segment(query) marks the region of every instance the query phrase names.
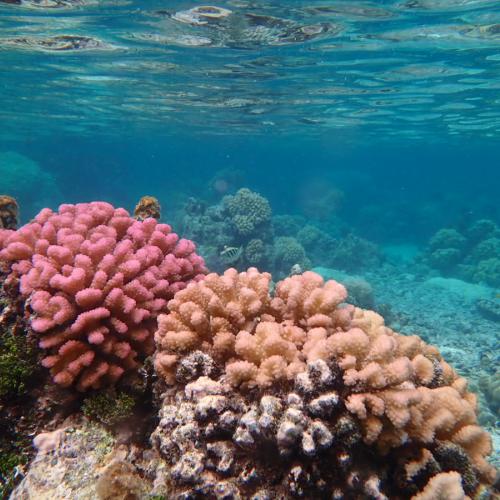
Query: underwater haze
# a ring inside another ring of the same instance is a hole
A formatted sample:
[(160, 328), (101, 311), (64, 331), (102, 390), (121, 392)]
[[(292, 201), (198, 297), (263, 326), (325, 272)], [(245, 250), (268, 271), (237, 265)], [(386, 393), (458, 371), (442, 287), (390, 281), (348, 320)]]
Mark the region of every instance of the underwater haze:
[(82, 0), (0, 0), (0, 194), (15, 197), (19, 205), (19, 225), (27, 223), (45, 206), (56, 210), (61, 203), (105, 201), (131, 212), (144, 194), (158, 198), (162, 218), (182, 237), (193, 239), (209, 270), (220, 273), (229, 267), (270, 271), (275, 281), (310, 270), (345, 283), (352, 304), (379, 312), (391, 328), (404, 334), (416, 334), (438, 347), (446, 360), (463, 376), (480, 399), (479, 422), (492, 434), (495, 451), (490, 462), (500, 465), (500, 10), (498, 0), (231, 0), (208, 5), (196, 1)]

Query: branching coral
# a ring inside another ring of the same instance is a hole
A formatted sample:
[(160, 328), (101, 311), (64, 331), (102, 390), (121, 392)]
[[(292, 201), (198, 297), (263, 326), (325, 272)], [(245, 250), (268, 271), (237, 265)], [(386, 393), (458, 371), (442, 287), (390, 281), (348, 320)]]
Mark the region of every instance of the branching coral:
[(137, 367), (139, 359), (151, 353), (153, 348), (152, 337), (157, 314), (166, 310), (167, 301), (190, 281), (201, 279), (205, 270), (203, 259), (195, 253), (195, 247), (192, 241), (181, 239), (165, 224), (158, 224), (154, 218), (136, 222), (124, 209), (115, 209), (107, 203), (95, 202), (87, 204), (62, 205), (57, 213), (45, 208), (32, 222), (15, 231), (0, 233), (0, 258), (11, 265), (10, 282), (19, 279), (19, 293), (26, 299), (32, 312), (30, 319), (31, 327), (40, 337), (39, 346), (47, 351), (41, 363), (51, 370), (55, 382), (63, 386), (75, 385), (81, 391), (115, 383), (126, 371)]
[(230, 269), (221, 276), (209, 274), (203, 282), (190, 284), (169, 302), (169, 314), (160, 316), (154, 367), (167, 384), (160, 423), (152, 439), (167, 461), (172, 464), (171, 477), (178, 495), (205, 494), (215, 489), (223, 494), (263, 497), (360, 498), (446, 498), (449, 491), (457, 498), (476, 493), (480, 485), (492, 482), (494, 471), (485, 459), (491, 450), (490, 436), (476, 424), (476, 397), (467, 390), (467, 384), (441, 357), (438, 350), (415, 336), (404, 336), (390, 330), (376, 313), (345, 305), (346, 289), (335, 281), (325, 282), (312, 271), (285, 279), (277, 284), (273, 295), (269, 293), (270, 275), (252, 268), (242, 274)]

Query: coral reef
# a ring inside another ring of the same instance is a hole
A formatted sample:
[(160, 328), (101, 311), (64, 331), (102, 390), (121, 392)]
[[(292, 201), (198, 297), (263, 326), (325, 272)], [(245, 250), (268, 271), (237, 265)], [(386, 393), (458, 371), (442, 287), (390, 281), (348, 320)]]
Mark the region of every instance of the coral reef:
[(498, 251), (493, 255), (497, 256), (490, 258), (481, 260), (474, 266), (467, 266), (461, 271), (469, 278), (475, 282), (485, 283), (493, 287), (500, 287), (500, 239), (498, 239)]
[(340, 269), (349, 272), (357, 271), (368, 268), (372, 268), (380, 264), (381, 260), (381, 255), (376, 244), (352, 233), (350, 233), (344, 237), (337, 240), (335, 246), (330, 252), (330, 257), (327, 262), (328, 266)]
[[(95, 458), (106, 448), (105, 456), (110, 454), (106, 442), (110, 436), (101, 426), (100, 422), (113, 432), (121, 442), (142, 442), (144, 429), (149, 429), (156, 410), (152, 404), (148, 386), (141, 390), (135, 380), (144, 377), (151, 371), (148, 363), (136, 374), (121, 381), (120, 386), (125, 387), (127, 391), (109, 388), (80, 395), (74, 391), (65, 389), (51, 382), (50, 373), (41, 366), (40, 361), (42, 354), (37, 347), (37, 335), (29, 328), (24, 301), (19, 294), (16, 286), (5, 281), (5, 275), (0, 275), (0, 340), (2, 352), (0, 359), (0, 376), (5, 377), (0, 396), (0, 497), (7, 498), (19, 482), (23, 483), (12, 497), (39, 499), (98, 498), (93, 491), (118, 491), (113, 483), (122, 479), (128, 484), (125, 477), (117, 477), (112, 467), (110, 475), (101, 470), (102, 463)], [(92, 439), (87, 448), (80, 447), (75, 441)], [(79, 409), (91, 419), (92, 423), (80, 416)], [(103, 430), (97, 436), (89, 427)], [(99, 487), (103, 483), (109, 484), (109, 489)], [(95, 482), (97, 476), (103, 480)]]
[[(274, 241), (271, 220), (271, 208), (266, 198), (246, 188), (242, 188), (234, 195), (225, 196), (219, 204), (207, 207), (205, 203), (190, 198), (184, 210), (185, 214), (181, 225), (182, 233), (200, 244), (200, 252), (204, 255), (209, 268), (221, 271), (231, 265), (240, 268), (245, 268), (250, 265), (267, 266), (272, 264), (272, 246)], [(290, 269), (284, 269), (286, 275)]]
[(6, 229), (13, 230), (17, 228), (19, 213), (19, 208), (16, 200), (12, 197), (5, 195), (0, 195), (0, 229)]
[(452, 228), (441, 229), (431, 238), (421, 259), (428, 265), (449, 276), (454, 276), (474, 282), (482, 282), (494, 287), (500, 286), (500, 229), (495, 222), (487, 219), (481, 219), (472, 224), (461, 233), (457, 230)]
[[(288, 236), (293, 235), (299, 239), (297, 235), (302, 228), (309, 227), (316, 229), (315, 226), (308, 225), (306, 219), (300, 216), (288, 214), (281, 214), (277, 215), (272, 215), (272, 223), (275, 236)], [(305, 246), (303, 241), (300, 242)]]
[(350, 232), (346, 234), (334, 237), (328, 232), (314, 225), (306, 224), (297, 232), (296, 237), (305, 249), (313, 265), (329, 267), (349, 272), (355, 272), (371, 268), (380, 264), (381, 260), (381, 255), (377, 246), (373, 243)]
[(325, 282), (312, 271), (277, 282), (273, 295), (269, 291), (271, 276), (251, 268), (242, 274), (231, 268), (222, 275), (210, 274), (203, 281), (186, 286), (169, 304), (170, 314), (160, 315), (156, 341), (155, 368), (166, 384), (158, 426), (151, 439), (170, 467), (171, 499), (207, 496), (257, 498), (462, 498), (473, 495), (494, 480), (494, 470), (485, 459), (491, 451), (491, 437), (477, 425), (475, 396), (467, 390), (467, 383), (442, 358), (438, 350), (415, 336), (404, 336), (389, 329), (379, 314), (343, 304), (347, 296), (346, 288), (334, 281)]
[(167, 224), (158, 224), (156, 220), (135, 221), (124, 209), (117, 209), (103, 201), (88, 204), (62, 205), (57, 213), (45, 208), (32, 222), (13, 232), (0, 232), (0, 259), (10, 264), (11, 272), (6, 281), (19, 283), (19, 293), (26, 299), (31, 311), (30, 326), (39, 337), (39, 346), (47, 353), (41, 363), (50, 370), (56, 383), (65, 386), (75, 385), (78, 390), (82, 391), (115, 383), (124, 373), (136, 368), (141, 359), (153, 352), (152, 333), (155, 328), (157, 314), (166, 310), (167, 301), (190, 281), (202, 279), (205, 269), (203, 259), (195, 253), (195, 246), (190, 240), (180, 239)]
[(9, 396), (21, 394), (25, 389), (27, 383), (35, 370), (36, 353), (26, 337), (14, 333), (8, 329), (0, 332), (0, 401)]
[(108, 464), (97, 481), (96, 486), (96, 492), (99, 500), (129, 500), (144, 497), (147, 491), (150, 487), (141, 477), (138, 470), (131, 464), (124, 460), (115, 460)]
[(184, 217), (181, 226), (182, 233), (200, 244), (200, 251), (204, 256), (210, 269), (221, 272), (230, 265), (242, 271), (250, 266), (257, 266), (271, 271), (278, 280), (289, 275), (293, 266), (298, 266), (302, 269), (307, 269), (314, 265), (324, 265), (348, 271), (358, 271), (380, 263), (381, 255), (376, 245), (351, 233), (340, 234), (337, 226), (329, 226), (331, 230), (326, 231), (308, 223), (302, 217), (293, 215), (279, 215), (271, 216), (271, 209), (268, 201), (260, 195), (246, 188), (242, 188), (235, 195), (225, 196), (220, 204), (207, 207), (205, 203), (191, 198), (186, 205)]
[[(16, 313), (14, 305), (9, 302), (2, 285), (0, 291), (0, 498), (6, 498), (14, 485), (18, 474), (16, 470), (28, 461), (28, 454), (25, 450), (30, 448), (31, 442), (26, 436), (17, 434), (16, 423), (22, 414), (22, 420), (26, 421), (25, 415), (17, 408), (11, 413), (9, 405), (13, 400), (17, 403), (25, 394), (30, 383), (38, 374), (38, 362), (35, 350), (23, 331), (23, 325)], [(24, 410), (25, 414), (30, 410)]]
[(264, 243), (261, 239), (256, 238), (249, 241), (245, 249), (245, 258), (247, 262), (253, 266), (257, 266), (264, 263), (266, 260), (266, 247)]
[(143, 196), (139, 201), (136, 206), (134, 210), (134, 218), (140, 221), (142, 221), (148, 218), (152, 218), (158, 220), (161, 218), (161, 207), (158, 199), (152, 196)]
[(113, 434), (113, 429), (107, 428), (100, 424), (77, 415), (73, 415), (62, 424), (49, 431), (37, 434), (33, 441), (36, 452), (35, 457), (20, 483), (13, 492), (10, 498), (14, 500), (40, 499), (61, 500), (75, 499), (84, 500), (133, 500), (137, 499), (160, 500), (170, 498), (165, 494), (166, 488), (163, 478), (164, 474), (164, 467), (159, 458), (152, 450), (145, 449), (137, 443), (125, 443), (120, 437)]
[(29, 382), (38, 369), (38, 358), (33, 339), (28, 338), (24, 330), (26, 326), (23, 321), (20, 306), (10, 299), (4, 288), (3, 281), (7, 275), (0, 270), (0, 407), (10, 398), (18, 396), (24, 393)]
[(7, 498), (12, 489), (22, 477), (24, 468), (32, 454), (32, 436), (42, 427), (51, 422), (56, 422), (61, 414), (65, 417), (65, 412), (72, 411), (71, 398), (59, 398), (61, 411), (56, 411), (57, 402), (52, 390), (55, 386), (45, 387), (49, 375), (40, 365), (40, 355), (35, 337), (30, 330), (25, 315), (24, 303), (14, 287), (9, 286), (5, 281), (6, 273), (0, 270), (0, 497)]

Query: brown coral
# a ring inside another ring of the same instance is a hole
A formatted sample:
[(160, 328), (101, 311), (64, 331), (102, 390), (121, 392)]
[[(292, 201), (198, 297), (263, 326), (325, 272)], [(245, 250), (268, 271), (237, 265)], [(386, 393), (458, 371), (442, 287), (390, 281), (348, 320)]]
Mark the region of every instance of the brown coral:
[(134, 218), (140, 221), (150, 218), (154, 219), (159, 220), (161, 216), (161, 207), (158, 199), (152, 196), (143, 196), (139, 201), (136, 206), (134, 210)]
[[(438, 350), (415, 336), (403, 336), (388, 328), (379, 314), (342, 304), (346, 297), (344, 286), (309, 272), (288, 278), (276, 285), (273, 296), (269, 292), (271, 276), (252, 268), (242, 274), (231, 268), (221, 276), (209, 274), (203, 282), (190, 284), (169, 303), (170, 314), (161, 316), (155, 338), (158, 350), (154, 361), (158, 372), (172, 388), (165, 393), (163, 417), (153, 438), (160, 450), (175, 466), (172, 477), (180, 492), (201, 493), (217, 486), (225, 492), (291, 496), (389, 498), (393, 495), (407, 497), (420, 494), (427, 498), (431, 491), (473, 494), (481, 484), (492, 482), (494, 471), (485, 459), (492, 449), (489, 435), (477, 425), (475, 396), (467, 391), (467, 384), (441, 357)], [(337, 464), (338, 474), (324, 468), (324, 462)], [(270, 476), (265, 472), (272, 462), (276, 471)], [(439, 452), (438, 447), (446, 445), (446, 452)], [(253, 484), (247, 474), (256, 474)], [(455, 482), (459, 473), (463, 484)], [(373, 458), (384, 454), (382, 461)]]
[(12, 197), (5, 195), (0, 195), (0, 229), (9, 229), (14, 230), (17, 228), (19, 212), (19, 208), (16, 200)]

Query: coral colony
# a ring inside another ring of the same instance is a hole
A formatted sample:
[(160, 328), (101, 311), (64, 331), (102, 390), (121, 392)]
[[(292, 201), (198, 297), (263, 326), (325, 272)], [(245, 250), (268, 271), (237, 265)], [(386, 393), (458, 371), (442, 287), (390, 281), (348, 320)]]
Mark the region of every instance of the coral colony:
[[(43, 367), (49, 368), (55, 389), (96, 394), (101, 414), (110, 396), (98, 390), (120, 387), (124, 374), (137, 372), (152, 355), (160, 415), (146, 447), (159, 458), (157, 470), (167, 469), (165, 498), (249, 498), (410, 499), (423, 500), (472, 498), (494, 482), (496, 472), (486, 460), (491, 451), (491, 437), (478, 425), (476, 396), (467, 390), (467, 383), (442, 357), (437, 349), (415, 336), (404, 336), (387, 327), (379, 314), (347, 304), (347, 292), (343, 285), (297, 268), (295, 274), (273, 285), (271, 275), (251, 267), (243, 273), (229, 267), (223, 274), (207, 274), (203, 258), (195, 252), (195, 244), (174, 234), (169, 225), (157, 222), (160, 207), (155, 199), (146, 199), (136, 220), (126, 210), (101, 202), (61, 206), (57, 212), (44, 208), (33, 221), (17, 230), (0, 229), (0, 253), (5, 285), (24, 306), (27, 333), (37, 339)], [(271, 214), (267, 201), (243, 189), (224, 203), (246, 252), (260, 229), (268, 225)], [(84, 414), (91, 415), (98, 410), (87, 401)], [(128, 408), (134, 405), (128, 396), (120, 396)], [(154, 403), (141, 410), (156, 414)]]
[(29, 301), (33, 313), (29, 323), (40, 338), (39, 346), (47, 352), (41, 363), (50, 369), (56, 383), (65, 386), (75, 384), (78, 390), (83, 391), (116, 382), (124, 372), (138, 367), (137, 359), (152, 353), (152, 334), (158, 313), (166, 311), (167, 301), (189, 281), (200, 279), (205, 271), (203, 259), (194, 252), (195, 247), (192, 241), (181, 239), (165, 224), (158, 224), (152, 217), (142, 222), (134, 220), (124, 209), (115, 209), (107, 203), (96, 202), (88, 204), (64, 205), (55, 213), (48, 209), (43, 210), (33, 221), (15, 232), (3, 231), (0, 235), (0, 258), (10, 263), (12, 271), (7, 280), (19, 279), (19, 293)]
[(169, 303), (170, 314), (160, 316), (154, 367), (169, 385), (153, 440), (171, 467), (172, 478), (180, 499), (198, 493), (207, 494), (216, 486), (223, 498), (402, 498), (429, 499), (461, 498), (459, 493), (474, 494), (480, 484), (494, 480), (494, 470), (485, 459), (492, 449), (489, 435), (476, 424), (476, 397), (467, 390), (467, 383), (442, 358), (437, 350), (416, 336), (403, 336), (387, 328), (378, 313), (340, 304), (348, 297), (345, 288), (333, 280), (325, 283), (316, 273), (306, 272), (277, 283), (274, 295), (269, 295), (270, 275), (252, 268), (241, 274), (230, 268), (223, 275), (209, 274), (202, 282), (190, 284)]

